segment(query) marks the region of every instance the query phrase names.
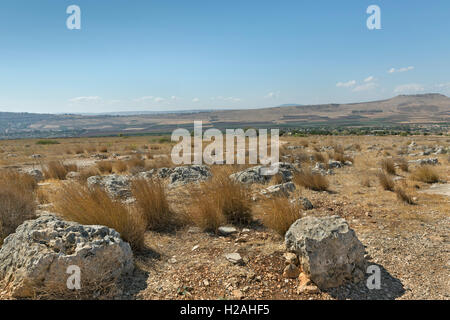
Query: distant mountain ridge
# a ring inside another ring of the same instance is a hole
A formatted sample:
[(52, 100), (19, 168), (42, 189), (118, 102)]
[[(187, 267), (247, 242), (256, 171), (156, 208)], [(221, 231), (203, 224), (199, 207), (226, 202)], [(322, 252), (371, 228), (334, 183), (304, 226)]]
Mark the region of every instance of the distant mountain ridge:
[(205, 127), (230, 128), (263, 127), (333, 126), (411, 125), (417, 124), (438, 125), (450, 125), (450, 98), (441, 94), (429, 93), (413, 95), (400, 95), (390, 99), (368, 102), (362, 102), (343, 104), (332, 103), (328, 104), (310, 105), (290, 104), (271, 108), (228, 110), (198, 110), (155, 112), (132, 114), (122, 114), (118, 113), (86, 115), (76, 114), (44, 114), (0, 112), (0, 139), (25, 137), (104, 135), (122, 133), (145, 133), (170, 132), (178, 127), (191, 128), (194, 120), (202, 120)]

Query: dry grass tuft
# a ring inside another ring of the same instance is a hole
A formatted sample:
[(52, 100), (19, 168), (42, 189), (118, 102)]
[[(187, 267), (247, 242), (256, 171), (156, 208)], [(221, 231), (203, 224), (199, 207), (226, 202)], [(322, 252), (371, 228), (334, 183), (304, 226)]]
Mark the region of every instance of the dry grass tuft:
[(331, 158), (337, 161), (344, 163), (347, 161), (354, 163), (354, 158), (353, 158), (350, 156), (346, 155), (342, 152), (339, 152), (335, 151), (331, 156)]
[(113, 171), (113, 163), (110, 161), (98, 161), (96, 165), (100, 172), (104, 174), (108, 173), (112, 173)]
[(144, 159), (143, 160), (140, 156), (136, 156), (131, 159), (127, 161), (128, 172), (132, 173), (132, 174), (144, 171), (146, 167), (146, 163)]
[(403, 158), (398, 158), (400, 159), (396, 159), (398, 160), (396, 161), (399, 167), (403, 172), (407, 172), (409, 171), (409, 167), (408, 162), (407, 160)]
[(323, 162), (322, 163), (326, 161), (324, 160), (326, 160), (324, 155), (323, 154), (319, 152), (315, 152), (313, 155), (313, 156), (315, 160), (315, 161), (319, 162)]
[(125, 162), (121, 160), (118, 160), (114, 162), (113, 167), (114, 172), (119, 173), (125, 173), (123, 172), (127, 171), (127, 164)]
[(364, 176), (366, 177), (363, 177), (361, 181), (361, 185), (365, 187), (369, 187), (367, 188), (371, 187), (371, 180), (368, 176)]
[(380, 172), (377, 176), (379, 180), (380, 184), (383, 188), (385, 190), (390, 191), (394, 191), (395, 186), (395, 182), (394, 181), (389, 175), (384, 172)]
[(90, 189), (80, 184), (74, 183), (62, 185), (58, 192), (52, 197), (52, 201), (55, 211), (68, 220), (77, 222), (84, 225), (103, 225), (115, 229), (125, 241), (129, 242), (133, 249), (141, 249), (143, 246), (143, 242), (145, 230), (145, 223), (142, 216), (139, 213), (132, 210), (123, 204), (110, 198), (107, 193), (99, 188)]
[(11, 233), (15, 232), (16, 228), (26, 220), (34, 218), (36, 207), (34, 190), (36, 189), (36, 183), (32, 177), (26, 174), (22, 174), (14, 171), (4, 171), (0, 173), (0, 247), (2, 244), (4, 239)]
[(90, 167), (86, 167), (79, 171), (80, 175), (78, 179), (79, 181), (84, 182), (90, 177), (100, 175), (100, 172), (98, 168), (94, 166), (88, 166)]
[(414, 205), (415, 203), (410, 195), (408, 195), (404, 189), (400, 187), (396, 187), (394, 192), (396, 193), (398, 200), (399, 200), (411, 205)]
[(329, 187), (329, 183), (326, 177), (318, 173), (314, 173), (310, 170), (301, 170), (301, 171), (295, 174), (294, 177), (294, 183), (297, 183), (296, 184), (315, 191), (327, 191)]
[(140, 179), (133, 181), (132, 190), (133, 195), (136, 200), (136, 206), (145, 220), (148, 229), (157, 230), (164, 230), (173, 227), (176, 222), (174, 213), (170, 208), (165, 188), (162, 182), (158, 180), (151, 180)]
[(67, 173), (73, 171), (78, 171), (77, 165), (73, 164), (65, 164), (61, 161), (51, 161), (51, 162), (44, 166), (43, 171), (44, 176), (46, 179), (50, 179), (65, 180), (66, 178)]
[(199, 190), (192, 190), (191, 193), (192, 202), (191, 207), (188, 213), (188, 218), (201, 228), (208, 231), (214, 231), (225, 222), (237, 224), (249, 224), (252, 220), (251, 195), (248, 187), (229, 178), (229, 174), (228, 170), (219, 171), (219, 169), (211, 179), (199, 185)]
[(281, 198), (277, 197), (266, 201), (264, 205), (266, 209), (264, 215), (262, 219), (265, 226), (276, 231), (276, 232), (282, 236), (284, 236), (288, 229), (294, 222), (302, 217), (302, 211), (300, 205), (296, 202), (292, 204), (288, 198)]
[(423, 182), (431, 184), (431, 183), (435, 183), (439, 182), (439, 175), (435, 169), (433, 167), (429, 165), (425, 165), (418, 168), (412, 173), (411, 178), (414, 180)]
[(384, 171), (388, 173), (388, 174), (395, 175), (396, 171), (395, 170), (395, 164), (393, 160), (391, 159), (383, 159), (381, 162), (381, 167)]
[(99, 152), (102, 153), (107, 153), (108, 151), (108, 147), (104, 146), (100, 146), (98, 149)]

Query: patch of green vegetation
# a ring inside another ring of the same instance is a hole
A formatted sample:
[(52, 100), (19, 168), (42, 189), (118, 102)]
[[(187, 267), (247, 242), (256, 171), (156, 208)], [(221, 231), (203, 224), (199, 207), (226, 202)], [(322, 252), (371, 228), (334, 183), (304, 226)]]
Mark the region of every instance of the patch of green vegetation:
[(51, 145), (60, 144), (60, 142), (56, 140), (52, 140), (46, 139), (44, 140), (40, 140), (35, 143), (38, 145)]

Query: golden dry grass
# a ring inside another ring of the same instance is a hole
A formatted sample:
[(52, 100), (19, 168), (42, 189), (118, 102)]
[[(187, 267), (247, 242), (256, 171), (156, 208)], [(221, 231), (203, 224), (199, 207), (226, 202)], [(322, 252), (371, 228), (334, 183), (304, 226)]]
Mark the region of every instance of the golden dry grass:
[(409, 172), (409, 165), (407, 160), (403, 158), (400, 158), (396, 160), (397, 163), (400, 169), (404, 172)]
[(113, 163), (110, 161), (100, 161), (96, 163), (97, 167), (102, 174), (112, 173), (113, 171)]
[(388, 174), (395, 175), (396, 171), (395, 170), (395, 164), (393, 160), (389, 158), (381, 160), (381, 167), (384, 171), (388, 173)]
[(116, 173), (123, 173), (127, 171), (127, 165), (124, 161), (120, 160), (118, 160), (113, 163), (113, 171)]
[(170, 208), (164, 184), (159, 180), (151, 180), (139, 179), (132, 182), (132, 191), (133, 195), (136, 200), (136, 206), (146, 222), (146, 228), (153, 230), (164, 230), (172, 227), (176, 224), (174, 212)]
[(385, 171), (378, 173), (377, 176), (381, 186), (382, 186), (384, 190), (390, 191), (394, 191), (395, 186), (395, 182), (394, 181)]
[(292, 224), (302, 216), (302, 211), (300, 205), (296, 202), (291, 204), (289, 198), (276, 197), (267, 201), (264, 205), (265, 209), (264, 215), (262, 217), (263, 222), (265, 226), (275, 231), (283, 237), (287, 231)]
[(414, 200), (413, 202), (413, 197), (408, 194), (407, 193), (402, 187), (396, 187), (394, 190), (397, 196), (397, 199), (411, 205), (415, 204)]
[(78, 171), (77, 165), (73, 164), (64, 164), (63, 161), (51, 161), (44, 166), (43, 167), (43, 172), (45, 179), (53, 179), (62, 180), (66, 179), (66, 176), (68, 172), (74, 171)]
[(62, 185), (56, 194), (52, 196), (52, 202), (55, 211), (67, 220), (74, 221), (86, 225), (103, 225), (115, 229), (125, 241), (129, 242), (133, 249), (139, 249), (143, 247), (143, 242), (145, 230), (145, 222), (140, 213), (133, 210), (121, 203), (110, 198), (107, 193), (99, 188), (90, 189), (83, 185), (76, 183)]
[(26, 174), (22, 174), (14, 171), (2, 171), (0, 174), (0, 246), (8, 235), (15, 232), (16, 228), (26, 220), (34, 218), (36, 206), (34, 191), (36, 187), (36, 183), (32, 177)]
[(327, 178), (318, 173), (315, 173), (310, 170), (301, 170), (301, 171), (295, 174), (293, 179), (294, 183), (300, 186), (316, 191), (324, 191), (328, 190), (329, 186), (329, 183)]
[(132, 173), (132, 174), (144, 171), (146, 167), (146, 163), (144, 159), (143, 159), (139, 156), (135, 156), (128, 160), (127, 163), (128, 172)]
[(229, 178), (229, 170), (225, 169), (223, 171), (217, 170), (214, 174), (213, 178), (200, 184), (198, 189), (193, 189), (190, 193), (192, 201), (190, 210), (188, 210), (188, 219), (201, 228), (210, 231), (216, 231), (218, 227), (227, 222), (237, 224), (248, 224), (252, 219), (251, 193), (248, 187)]
[(414, 180), (423, 182), (431, 184), (431, 183), (435, 183), (439, 182), (439, 175), (437, 171), (433, 167), (429, 165), (424, 165), (426, 166), (421, 166), (412, 172), (411, 177)]

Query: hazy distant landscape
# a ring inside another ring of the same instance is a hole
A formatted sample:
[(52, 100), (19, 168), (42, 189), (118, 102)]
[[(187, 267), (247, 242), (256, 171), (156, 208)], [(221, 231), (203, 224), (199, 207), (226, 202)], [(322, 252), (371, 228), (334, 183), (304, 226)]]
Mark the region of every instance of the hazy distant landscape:
[(64, 137), (121, 134), (156, 133), (160, 134), (169, 133), (177, 127), (192, 128), (194, 120), (202, 120), (205, 127), (213, 127), (221, 129), (247, 127), (275, 127), (284, 128), (332, 126), (357, 127), (371, 127), (424, 125), (448, 128), (450, 121), (450, 98), (441, 94), (422, 94), (418, 95), (400, 95), (390, 99), (378, 101), (346, 104), (302, 105), (292, 105), (258, 109), (258, 117), (255, 117), (255, 109), (202, 111), (197, 110), (172, 112), (144, 112), (89, 115), (71, 114), (62, 115), (22, 113), (8, 113), (0, 112), (0, 139), (51, 137)]

